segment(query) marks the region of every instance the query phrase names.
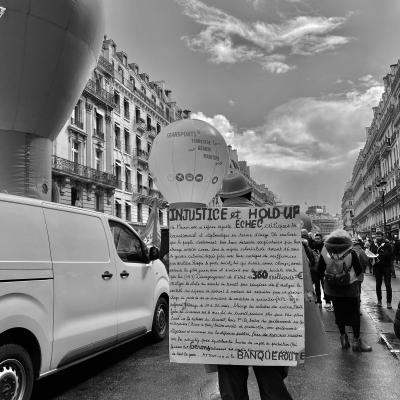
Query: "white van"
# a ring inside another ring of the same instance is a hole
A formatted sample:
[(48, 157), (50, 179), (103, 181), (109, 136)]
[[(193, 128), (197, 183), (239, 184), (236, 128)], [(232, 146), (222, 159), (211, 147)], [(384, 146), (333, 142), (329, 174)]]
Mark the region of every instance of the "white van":
[(73, 207), (16, 196), (0, 194), (0, 394), (2, 399), (25, 400), (30, 398), (34, 380), (72, 365), (133, 339), (151, 332), (156, 340), (162, 340), (167, 334), (169, 289), (169, 279), (164, 265), (158, 258), (158, 251), (155, 247), (149, 250), (130, 226), (116, 217)]

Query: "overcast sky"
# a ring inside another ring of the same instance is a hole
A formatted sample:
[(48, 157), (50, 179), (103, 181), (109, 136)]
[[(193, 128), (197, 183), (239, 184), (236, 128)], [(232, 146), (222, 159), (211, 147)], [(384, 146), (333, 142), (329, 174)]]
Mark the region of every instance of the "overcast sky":
[(239, 159), (247, 161), (253, 178), (260, 183), (265, 183), (285, 204), (326, 205), (331, 213), (339, 212), (346, 181), (350, 180), (355, 159), (365, 140), (365, 127), (371, 125), (372, 109), (379, 102), (383, 88), (382, 78), (389, 70), (390, 64), (396, 63), (400, 55), (400, 26), (399, 22), (400, 0), (146, 0), (105, 0), (107, 35), (117, 43), (117, 49), (125, 51), (130, 62), (136, 62), (142, 72), (148, 72), (152, 81), (164, 80), (180, 108), (192, 110), (192, 116), (212, 123), (238, 151)]

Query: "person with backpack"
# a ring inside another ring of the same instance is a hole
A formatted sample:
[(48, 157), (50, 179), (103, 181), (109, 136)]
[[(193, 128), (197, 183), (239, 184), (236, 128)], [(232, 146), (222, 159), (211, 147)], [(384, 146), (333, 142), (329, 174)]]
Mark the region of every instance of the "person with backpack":
[(324, 278), (324, 290), (331, 300), (334, 308), (335, 320), (340, 332), (340, 341), (343, 349), (348, 349), (350, 345), (348, 336), (346, 332), (346, 325), (351, 326), (353, 331), (352, 351), (357, 352), (369, 352), (373, 349), (362, 341), (360, 335), (360, 306), (359, 302), (360, 294), (360, 283), (363, 279), (363, 271), (356, 252), (352, 248), (352, 241), (350, 235), (344, 229), (339, 229), (334, 231), (326, 238), (318, 266), (319, 275)]

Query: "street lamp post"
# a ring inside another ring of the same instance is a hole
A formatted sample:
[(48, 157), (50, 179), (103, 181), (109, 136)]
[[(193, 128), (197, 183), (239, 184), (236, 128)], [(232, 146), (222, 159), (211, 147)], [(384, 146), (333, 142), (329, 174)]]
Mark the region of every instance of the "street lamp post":
[(386, 222), (385, 203), (385, 188), (387, 183), (386, 181), (382, 179), (376, 186), (380, 189), (379, 191), (381, 195), (382, 204), (383, 216), (383, 225), (384, 223), (383, 231), (386, 238)]

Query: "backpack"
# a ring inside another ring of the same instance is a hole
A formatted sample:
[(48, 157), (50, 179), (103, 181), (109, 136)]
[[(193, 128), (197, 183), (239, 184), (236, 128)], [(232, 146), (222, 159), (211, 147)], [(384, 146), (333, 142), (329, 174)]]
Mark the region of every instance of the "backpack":
[(334, 258), (331, 253), (327, 252), (329, 260), (326, 264), (325, 276), (325, 280), (332, 286), (345, 286), (350, 284), (350, 274), (351, 264), (347, 266), (344, 259), (350, 253), (351, 249), (350, 249), (341, 256), (337, 258)]

